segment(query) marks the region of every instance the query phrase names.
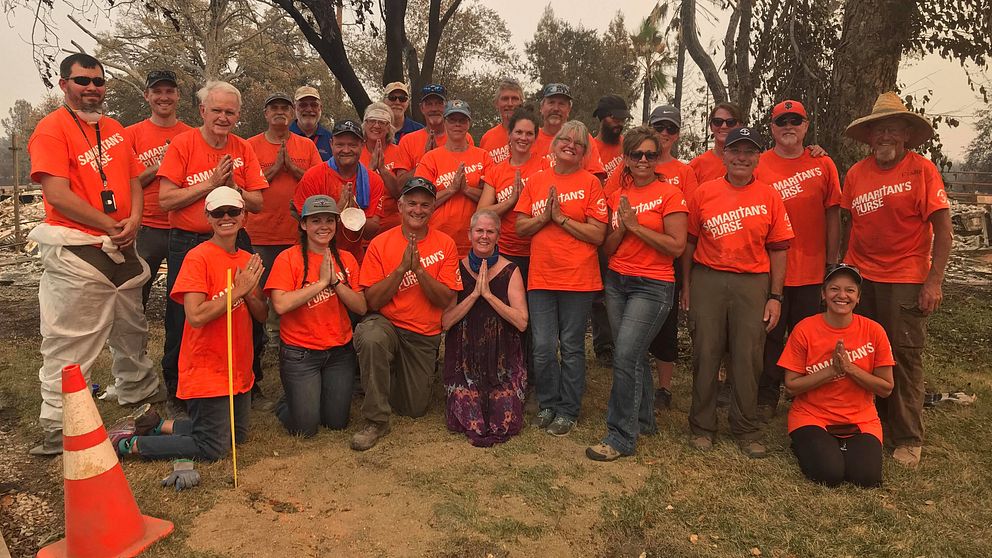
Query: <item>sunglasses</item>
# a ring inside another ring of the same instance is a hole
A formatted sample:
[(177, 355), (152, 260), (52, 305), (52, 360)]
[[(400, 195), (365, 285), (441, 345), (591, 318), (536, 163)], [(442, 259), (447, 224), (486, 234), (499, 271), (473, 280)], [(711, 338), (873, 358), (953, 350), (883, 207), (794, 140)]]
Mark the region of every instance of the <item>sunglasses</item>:
[(97, 87), (103, 87), (106, 83), (105, 78), (101, 77), (76, 76), (65, 78), (68, 80), (72, 81), (77, 85), (85, 87), (90, 85), (91, 83)]
[(405, 95), (390, 95), (386, 98), (390, 101), (395, 102), (407, 102), (409, 99), (409, 97)]
[(712, 127), (719, 128), (725, 125), (729, 128), (733, 128), (737, 126), (739, 122), (736, 118), (731, 118), (725, 119), (716, 117), (712, 117), (709, 122)]
[(422, 94), (427, 95), (431, 94), (442, 95), (442, 96), (447, 92), (444, 86), (437, 84), (430, 84), (425, 86), (421, 90)]
[(231, 207), (232, 208), (225, 209), (221, 208), (208, 211), (208, 213), (212, 218), (216, 219), (220, 219), (226, 216), (233, 218), (242, 215), (243, 211), (243, 208)]
[(659, 122), (652, 125), (652, 128), (657, 132), (665, 132), (673, 135), (679, 133), (680, 128), (673, 123), (667, 122)]
[(628, 154), (628, 157), (635, 161), (639, 161), (645, 159), (650, 162), (658, 159), (659, 153), (656, 151), (633, 151)]
[(774, 124), (779, 127), (783, 127), (788, 125), (795, 126), (799, 126), (806, 120), (799, 115), (793, 114), (786, 114), (779, 117), (774, 120)]

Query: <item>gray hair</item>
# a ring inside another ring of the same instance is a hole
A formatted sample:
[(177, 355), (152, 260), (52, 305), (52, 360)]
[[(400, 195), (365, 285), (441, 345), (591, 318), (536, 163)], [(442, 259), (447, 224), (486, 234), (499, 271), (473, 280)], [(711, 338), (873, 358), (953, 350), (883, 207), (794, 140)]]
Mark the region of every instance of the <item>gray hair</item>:
[(206, 83), (202, 88), (197, 91), (197, 96), (199, 100), (200, 104), (206, 104), (207, 100), (212, 93), (228, 93), (236, 96), (240, 108), (242, 104), (242, 99), (241, 92), (234, 86), (227, 81), (211, 80)]
[(582, 159), (583, 167), (590, 156), (591, 148), (591, 137), (588, 129), (585, 124), (578, 120), (571, 120), (565, 123), (553, 139), (553, 143), (557, 143), (562, 138), (571, 138), (569, 139), (583, 138), (576, 142), (584, 146), (584, 153)]
[(479, 210), (472, 215), (470, 222), (470, 230), (475, 228), (480, 218), (485, 217), (491, 218), (497, 226), (497, 236), (499, 233), (499, 227), (501, 220), (498, 214), (492, 210), (487, 208)]
[(510, 77), (503, 77), (497, 86), (494, 97), (494, 101), (498, 101), (501, 92), (505, 90), (513, 90), (518, 92), (523, 100), (524, 95), (522, 86), (517, 79)]

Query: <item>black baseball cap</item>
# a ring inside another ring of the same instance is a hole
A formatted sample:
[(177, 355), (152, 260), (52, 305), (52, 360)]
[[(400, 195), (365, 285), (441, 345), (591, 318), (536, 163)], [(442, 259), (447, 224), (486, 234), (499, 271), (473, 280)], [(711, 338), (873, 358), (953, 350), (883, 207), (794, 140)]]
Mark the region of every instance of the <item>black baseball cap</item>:
[(263, 107), (267, 106), (274, 101), (278, 100), (282, 100), (289, 104), (289, 105), (293, 105), (294, 101), (292, 100), (291, 96), (285, 93), (280, 92), (276, 92), (268, 96), (264, 102)]
[(401, 191), (401, 196), (416, 190), (423, 190), (430, 194), (431, 196), (436, 198), (437, 191), (435, 185), (428, 179), (421, 177), (413, 177), (405, 183)]
[(549, 83), (543, 87), (541, 97), (545, 98), (556, 95), (565, 96), (571, 101), (573, 98), (570, 93), (570, 89), (567, 85), (560, 83)]
[(364, 141), (364, 134), (362, 128), (362, 126), (353, 120), (344, 120), (336, 123), (333, 127), (331, 133), (332, 137), (348, 133), (352, 134)]
[(177, 78), (175, 72), (167, 70), (152, 70), (147, 74), (146, 79), (145, 89), (149, 89), (161, 82), (169, 82), (174, 86), (178, 86)]
[(623, 98), (617, 95), (608, 95), (599, 99), (596, 109), (593, 112), (593, 116), (601, 120), (611, 116), (618, 119), (627, 119), (631, 118), (631, 114), (627, 105)]
[(832, 277), (845, 274), (851, 277), (858, 285), (862, 285), (863, 278), (857, 267), (844, 263), (840, 263), (829, 266), (824, 278), (824, 284)]
[(654, 125), (666, 121), (671, 123), (680, 128), (681, 128), (681, 114), (680, 109), (672, 105), (664, 105), (653, 108), (649, 118), (649, 124)]
[(758, 132), (751, 128), (747, 127), (741, 127), (731, 130), (727, 137), (725, 144), (725, 148), (737, 143), (744, 141), (750, 142), (759, 149), (763, 149)]

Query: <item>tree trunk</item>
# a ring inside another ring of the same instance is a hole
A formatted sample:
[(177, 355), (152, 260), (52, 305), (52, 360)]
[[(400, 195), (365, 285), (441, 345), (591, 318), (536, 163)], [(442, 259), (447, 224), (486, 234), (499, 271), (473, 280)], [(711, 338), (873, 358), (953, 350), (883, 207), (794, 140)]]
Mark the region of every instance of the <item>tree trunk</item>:
[(643, 125), (648, 123), (651, 108), (650, 105), (652, 94), (652, 75), (653, 69), (651, 64), (650, 55), (648, 55), (645, 60), (645, 74), (643, 86), (642, 119)]
[(684, 38), (684, 29), (681, 25), (680, 19), (680, 26), (678, 52), (675, 83), (674, 106), (681, 109), (681, 104), (683, 88), (685, 60), (686, 48), (686, 44)]
[(683, 29), (683, 36), (687, 51), (692, 59), (700, 69), (704, 76), (709, 90), (713, 95), (715, 103), (729, 100), (727, 90), (722, 80), (719, 71), (706, 50), (699, 41), (695, 22), (696, 0), (683, 0), (681, 14)]
[(407, 0), (387, 0), (383, 3), (385, 26), (384, 33), (386, 48), (386, 58), (383, 71), (382, 86), (392, 82), (406, 82), (404, 70), (404, 50), (406, 45), (405, 18), (407, 7)]

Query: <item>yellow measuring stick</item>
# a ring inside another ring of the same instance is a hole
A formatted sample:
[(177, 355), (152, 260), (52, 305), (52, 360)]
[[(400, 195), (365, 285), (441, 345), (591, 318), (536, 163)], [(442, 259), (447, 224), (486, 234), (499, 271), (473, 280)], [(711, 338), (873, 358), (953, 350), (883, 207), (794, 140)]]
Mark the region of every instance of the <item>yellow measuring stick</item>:
[(227, 271), (227, 287), (226, 291), (227, 311), (226, 315), (227, 323), (227, 355), (228, 369), (229, 403), (233, 473), (234, 487), (238, 488), (237, 459), (235, 433), (234, 401), (233, 380), (233, 340), (232, 317), (232, 272), (229, 268)]

